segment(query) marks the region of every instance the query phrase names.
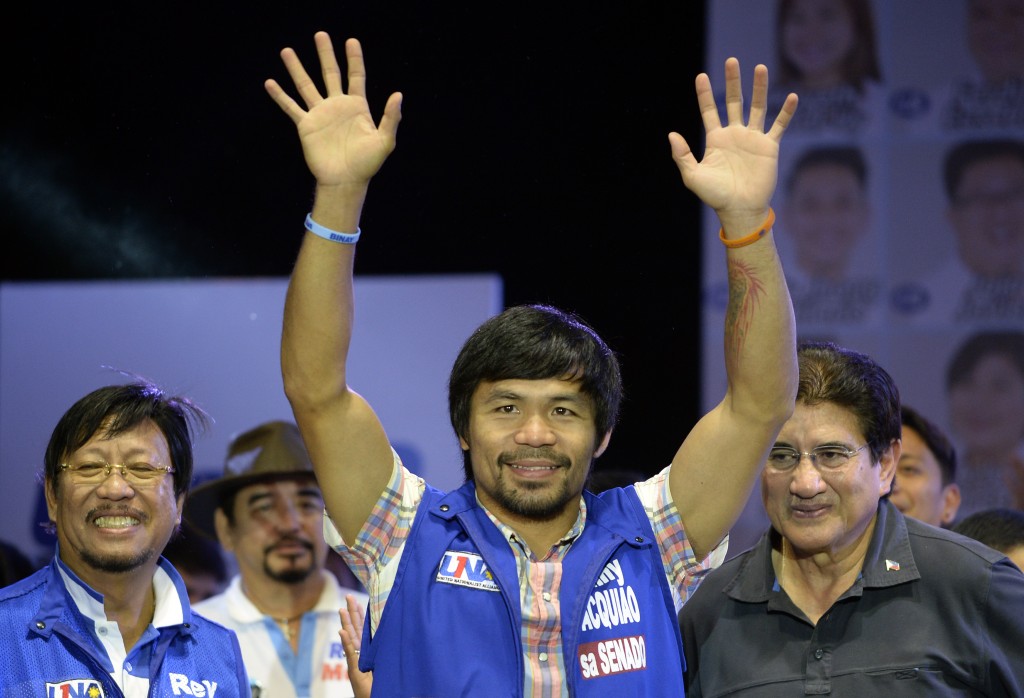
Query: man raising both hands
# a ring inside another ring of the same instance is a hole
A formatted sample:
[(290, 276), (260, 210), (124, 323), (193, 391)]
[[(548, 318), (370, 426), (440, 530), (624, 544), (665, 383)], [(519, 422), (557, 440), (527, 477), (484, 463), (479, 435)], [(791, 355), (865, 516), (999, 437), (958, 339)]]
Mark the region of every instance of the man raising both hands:
[[(374, 687), (384, 695), (614, 695), (677, 696), (682, 694), (682, 650), (675, 614), (702, 574), (724, 558), (726, 535), (740, 513), (768, 451), (794, 406), (796, 369), (793, 312), (771, 233), (770, 200), (776, 185), (779, 141), (797, 106), (794, 94), (765, 133), (767, 69), (756, 67), (749, 123), (744, 125), (739, 62), (725, 62), (727, 126), (721, 123), (707, 75), (697, 76), (697, 94), (707, 133), (707, 151), (699, 163), (680, 134), (669, 134), (671, 149), (686, 186), (718, 213), (727, 250), (731, 295), (724, 343), (729, 385), (724, 399), (691, 430), (668, 467), (647, 481), (594, 496), (582, 489), (593, 461), (607, 448), (622, 394), (617, 358), (600, 337), (573, 314), (539, 304), (513, 307), (483, 323), (464, 344), (449, 378), (449, 404), (452, 423), (464, 453), (466, 484), (446, 495), (403, 468), (371, 406), (347, 385), (346, 358), (353, 325), (353, 266), (360, 214), (370, 180), (395, 146), (402, 95), (391, 95), (376, 126), (365, 98), (365, 74), (360, 43), (347, 40), (348, 92), (327, 33), (314, 36), (327, 95), (322, 95), (291, 48), (281, 54), (304, 108), (269, 79), (267, 92), (297, 126), (307, 164), (317, 181), (315, 202), (288, 290), (282, 344), (284, 386), (320, 481), (328, 515), (324, 531), (370, 592), (369, 619), (362, 642), (360, 668), (374, 671)], [(621, 611), (614, 616), (596, 611), (612, 603)]]

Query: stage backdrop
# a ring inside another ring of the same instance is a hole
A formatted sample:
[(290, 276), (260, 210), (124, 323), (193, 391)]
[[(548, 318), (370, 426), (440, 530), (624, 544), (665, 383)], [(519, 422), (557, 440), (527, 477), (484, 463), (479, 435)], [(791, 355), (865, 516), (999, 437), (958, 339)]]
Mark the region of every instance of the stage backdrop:
[[(141, 375), (169, 390), (190, 396), (211, 414), (215, 423), (196, 443), (197, 480), (221, 473), (227, 445), (232, 436), (266, 420), (293, 418), (282, 388), (279, 359), (282, 314), (287, 278), (258, 279), (33, 283), (0, 284), (0, 507), (4, 538), (18, 545), (36, 560), (52, 555), (54, 537), (43, 533), (38, 524), (47, 518), (37, 478), (50, 432), (70, 404), (96, 387), (129, 381), (120, 371)], [(461, 456), (447, 414), (447, 376), (460, 346), (478, 324), (504, 308), (501, 278), (483, 274), (462, 276), (359, 277), (356, 281), (357, 314), (349, 365), (350, 383), (371, 401), (408, 466), (442, 489), (462, 484)]]

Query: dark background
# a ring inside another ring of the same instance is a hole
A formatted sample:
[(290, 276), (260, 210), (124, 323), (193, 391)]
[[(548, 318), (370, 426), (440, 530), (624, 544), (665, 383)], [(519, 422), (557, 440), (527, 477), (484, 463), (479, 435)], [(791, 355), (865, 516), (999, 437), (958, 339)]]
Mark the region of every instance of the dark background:
[[(359, 37), (366, 55), (371, 110), (378, 119), (389, 92), (404, 92), (403, 117), (396, 150), (375, 179), (363, 214), (357, 273), (367, 275), (497, 272), (504, 280), (507, 304), (545, 301), (580, 313), (621, 355), (627, 392), (620, 427), (599, 467), (628, 467), (651, 473), (665, 466), (699, 415), (699, 294), (702, 205), (682, 184), (670, 154), (666, 133), (677, 129), (700, 154), (702, 133), (692, 82), (704, 66), (705, 7), (701, 2), (645, 3), (306, 3), (263, 4), (19, 5), (18, 19), (8, 18), (0, 138), (0, 230), (3, 234), (2, 277), (4, 281), (286, 276), (297, 251), (313, 187), (291, 122), (266, 95), (262, 82), (270, 76), (289, 84), (278, 50), (291, 45), (314, 72), (313, 32), (329, 30), (340, 53), (344, 37)], [(156, 340), (202, 342), (202, 336)]]

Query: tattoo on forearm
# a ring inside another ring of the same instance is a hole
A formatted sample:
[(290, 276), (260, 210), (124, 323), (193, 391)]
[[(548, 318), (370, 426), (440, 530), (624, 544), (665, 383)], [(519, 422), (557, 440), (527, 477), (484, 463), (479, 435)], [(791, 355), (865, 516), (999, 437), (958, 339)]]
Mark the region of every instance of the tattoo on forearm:
[(728, 266), (729, 284), (729, 299), (725, 321), (725, 343), (726, 363), (731, 366), (738, 359), (753, 322), (755, 312), (765, 292), (764, 281), (757, 276), (751, 265), (731, 259)]

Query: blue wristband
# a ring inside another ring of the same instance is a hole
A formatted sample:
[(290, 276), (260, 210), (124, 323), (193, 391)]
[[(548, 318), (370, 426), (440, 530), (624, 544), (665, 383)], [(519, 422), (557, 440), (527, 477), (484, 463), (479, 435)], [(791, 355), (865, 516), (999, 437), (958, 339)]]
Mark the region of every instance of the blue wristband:
[(305, 224), (305, 229), (318, 236), (331, 241), (346, 244), (354, 244), (358, 241), (361, 234), (361, 229), (357, 227), (355, 234), (337, 232), (314, 222), (310, 213), (306, 215)]

